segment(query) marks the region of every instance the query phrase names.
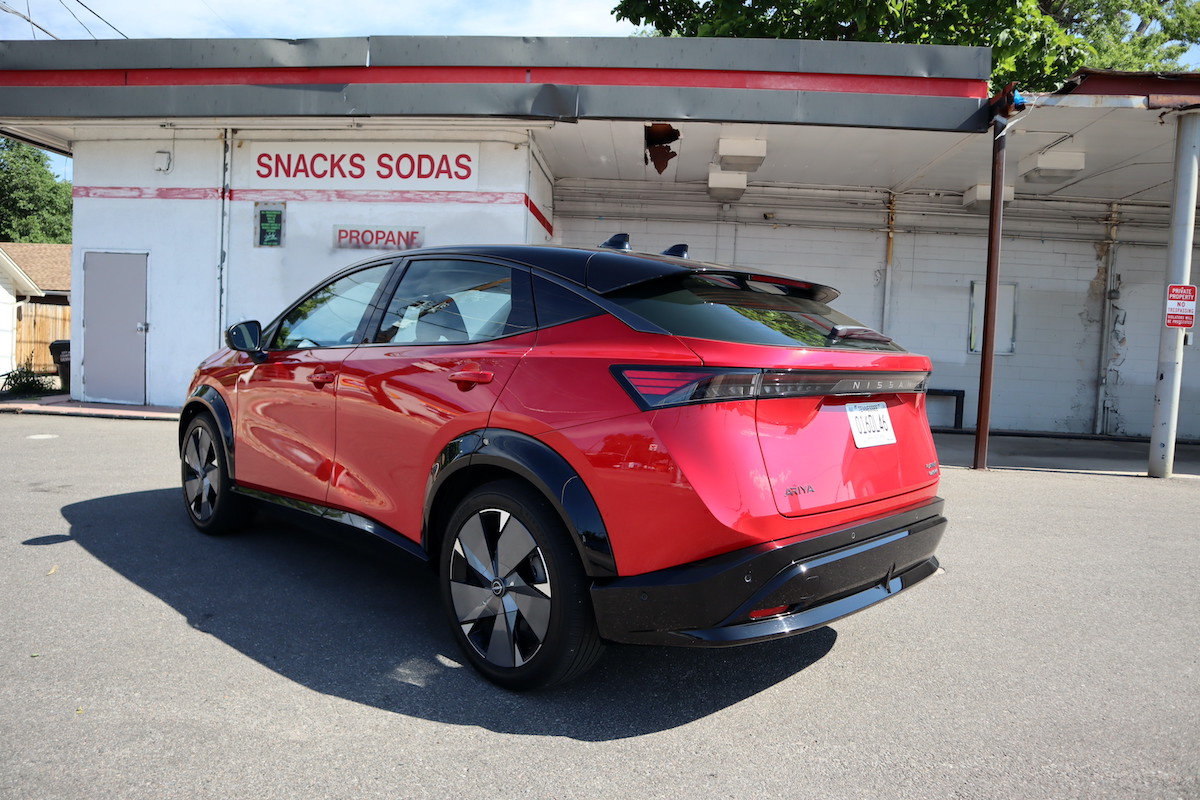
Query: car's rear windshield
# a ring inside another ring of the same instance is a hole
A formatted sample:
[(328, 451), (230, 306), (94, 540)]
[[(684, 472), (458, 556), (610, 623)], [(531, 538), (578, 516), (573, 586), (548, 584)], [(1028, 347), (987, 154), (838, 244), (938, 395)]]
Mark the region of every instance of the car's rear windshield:
[(621, 289), (606, 295), (613, 302), (675, 335), (712, 340), (779, 346), (796, 346), (898, 351), (903, 349), (886, 337), (812, 297), (812, 290), (788, 281), (735, 273), (692, 273), (668, 276)]

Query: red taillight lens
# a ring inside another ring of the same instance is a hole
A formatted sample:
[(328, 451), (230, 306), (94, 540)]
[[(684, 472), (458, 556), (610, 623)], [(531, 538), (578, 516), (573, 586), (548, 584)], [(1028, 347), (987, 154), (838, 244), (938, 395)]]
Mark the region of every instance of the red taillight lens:
[(635, 366), (612, 367), (613, 374), (642, 407), (649, 409), (688, 404), (747, 399), (828, 396), (864, 396), (887, 393), (925, 393), (929, 372), (886, 372), (740, 369), (736, 368), (690, 368)]
[(675, 405), (750, 398), (754, 397), (755, 387), (759, 374), (759, 370), (695, 369), (673, 369), (625, 367), (614, 369), (614, 374), (638, 402), (648, 408), (656, 408)]

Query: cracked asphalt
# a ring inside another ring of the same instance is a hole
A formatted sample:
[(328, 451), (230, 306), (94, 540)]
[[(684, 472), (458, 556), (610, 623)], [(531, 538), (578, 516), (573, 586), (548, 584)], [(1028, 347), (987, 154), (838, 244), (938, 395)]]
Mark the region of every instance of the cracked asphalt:
[(12, 414), (0, 420), (0, 798), (433, 798), (457, 796), (580, 798), (1196, 798), (1200, 795), (1200, 481), (1026, 469), (979, 471), (946, 466), (942, 490), (951, 524), (939, 554), (946, 571), (898, 598), (800, 638), (722, 652), (612, 646), (593, 674), (556, 691), (522, 696), (499, 691), (463, 667), (435, 603), (435, 583), (423, 567), (358, 541), (345, 541), (267, 514), (236, 538), (208, 539), (193, 532), (180, 505), (173, 423)]

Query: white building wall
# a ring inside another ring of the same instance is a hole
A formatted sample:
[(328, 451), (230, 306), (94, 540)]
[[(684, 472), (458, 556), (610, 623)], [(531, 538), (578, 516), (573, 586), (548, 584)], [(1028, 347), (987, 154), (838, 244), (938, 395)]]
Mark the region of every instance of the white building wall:
[[(1014, 347), (1012, 354), (997, 354), (993, 376), (992, 427), (999, 430), (1031, 430), (1089, 434), (1093, 429), (1100, 342), (1100, 305), (1103, 281), (1094, 246), (1085, 242), (1063, 242), (1006, 238), (1001, 247), (1000, 282), (1016, 284)], [(986, 238), (962, 235), (897, 235), (891, 335), (913, 350), (930, 354), (936, 367), (931, 386), (942, 389), (965, 390), (967, 425), (976, 417), (981, 356), (969, 352), (971, 282), (986, 279)], [(949, 411), (949, 401), (932, 399), (931, 406), (944, 421)], [(1100, 280), (1099, 293), (1092, 285)]]
[[(230, 204), (227, 306), (224, 325), (247, 319), (271, 320), (309, 288), (342, 267), (398, 248), (389, 246), (370, 249), (342, 249), (335, 247), (332, 233), (335, 225), (421, 228), (426, 246), (472, 243), (526, 243), (530, 212), (518, 198), (525, 196), (530, 177), (527, 147), (498, 142), (479, 143), (477, 181), (467, 194), (500, 194), (503, 203), (456, 202), (437, 193), (425, 193), (408, 201), (386, 191), (362, 191), (350, 181), (330, 183), (328, 200), (322, 190), (295, 191), (282, 182), (273, 187), (269, 182), (255, 181), (254, 139), (239, 139), (232, 151), (233, 200)], [(254, 199), (270, 196), (286, 202), (286, 229), (283, 247), (255, 247)], [(412, 143), (396, 142), (389, 148), (401, 152)], [(247, 201), (236, 199), (252, 188), (254, 192)], [(279, 141), (278, 133), (268, 140)]]
[[(1112, 349), (1107, 371), (1108, 379), (1106, 390), (1109, 406), (1109, 433), (1147, 436), (1151, 433), (1160, 336), (1164, 326), (1166, 246), (1120, 245), (1115, 253), (1115, 272), (1121, 277), (1118, 286), (1120, 296), (1114, 302), (1114, 315), (1111, 335)], [(1200, 328), (1193, 328), (1192, 344), (1183, 348), (1183, 370), (1178, 425), (1179, 437), (1200, 439)], [(1200, 251), (1193, 252), (1193, 264), (1200, 263)], [(1193, 268), (1192, 284), (1197, 282), (1197, 269)]]
[[(525, 242), (532, 244), (545, 244), (553, 241), (554, 201), (553, 178), (540, 151), (531, 139), (529, 146), (528, 169), (526, 192), (536, 212), (531, 210), (525, 219), (526, 235)], [(550, 223), (549, 229), (544, 223)]]
[[(995, 357), (992, 429), (1091, 434), (1096, 423), (1099, 377), (1108, 373), (1106, 433), (1145, 436), (1150, 432), (1161, 313), (1165, 249), (1154, 246), (1118, 245), (1112, 267), (1121, 277), (1121, 297), (1114, 303), (1111, 372), (1102, 368), (1103, 316), (1106, 291), (1103, 250), (1093, 241), (1006, 236), (1001, 247), (1001, 282), (1016, 284), (1015, 352)], [(976, 232), (897, 233), (893, 245), (890, 288), (885, 270), (886, 234), (880, 230), (777, 225), (726, 221), (694, 222), (654, 219), (652, 214), (626, 219), (613, 215), (611, 205), (594, 216), (556, 219), (557, 238), (566, 245), (595, 245), (619, 231), (630, 233), (635, 250), (659, 251), (681, 240), (690, 243), (692, 258), (756, 267), (833, 286), (843, 293), (832, 305), (867, 324), (882, 327), (886, 292), (888, 332), (908, 349), (931, 356), (934, 367), (931, 387), (965, 391), (964, 426), (972, 427), (976, 418), (981, 355), (969, 353), (971, 282), (985, 280), (987, 239)], [(1200, 438), (1200, 347), (1187, 347), (1179, 432), (1181, 438)], [(929, 414), (933, 426), (953, 425), (953, 398), (930, 397)]]
[[(403, 226), (423, 229), (425, 246), (472, 243), (523, 243), (550, 237), (529, 209), (534, 195), (552, 199), (549, 177), (532, 164), (526, 133), (518, 131), (489, 134), (466, 144), (479, 154), (471, 186), (464, 191), (405, 192), (331, 182), (309, 192), (283, 182), (276, 186), (255, 178), (254, 145), (266, 141), (309, 146), (366, 142), (402, 153), (410, 139), (325, 134), (323, 138), (304, 132), (267, 132), (231, 139), (227, 171), (222, 131), (162, 132), (164, 138), (81, 141), (75, 144), (74, 179), (75, 188), (73, 269), (74, 305), (83, 310), (83, 258), (88, 251), (148, 253), (147, 403), (180, 406), (195, 365), (221, 345), (222, 331), (228, 323), (255, 318), (267, 323), (306, 290), (339, 268), (392, 249), (338, 249), (333, 242), (334, 225)], [(286, 227), (283, 247), (255, 247), (255, 201), (286, 202)], [(87, 365), (83, 359), (84, 314), (73, 318), (73, 354), (80, 353), (72, 374), (72, 396), (85, 400)], [(157, 152), (172, 154), (167, 171), (155, 170)], [(553, 210), (542, 212), (550, 223)]]
[(0, 272), (0, 374), (6, 373), (14, 369), (17, 365), (18, 354), (15, 354), (16, 310), (15, 286), (13, 280), (6, 274)]
[[(147, 403), (170, 406), (180, 406), (189, 380), (198, 362), (214, 349), (217, 327), (217, 266), (220, 261), (220, 230), (221, 142), (214, 136), (205, 140), (77, 142), (74, 151), (74, 220), (72, 262), (73, 305), (79, 310), (72, 317), (72, 397), (88, 399), (83, 388), (88, 365), (84, 359), (83, 260), (87, 251), (147, 252), (147, 320), (151, 328), (146, 335)], [(155, 151), (174, 151), (172, 166), (168, 172), (155, 171)]]

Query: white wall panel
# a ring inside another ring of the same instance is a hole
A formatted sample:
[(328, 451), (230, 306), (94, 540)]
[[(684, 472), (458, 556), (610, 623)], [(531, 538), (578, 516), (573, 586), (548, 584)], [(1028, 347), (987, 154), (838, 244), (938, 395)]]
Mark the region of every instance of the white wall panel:
[(6, 274), (0, 273), (0, 374), (6, 373), (14, 369), (21, 355), (15, 353), (16, 303), (14, 281)]
[[(1001, 281), (1016, 284), (1016, 351), (995, 358), (992, 429), (1090, 434), (1096, 422), (1106, 288), (1102, 249), (1095, 242), (1022, 237), (1005, 237), (1001, 251)], [(574, 245), (596, 245), (618, 230), (630, 233), (636, 250), (659, 251), (680, 240), (690, 243), (693, 258), (760, 268), (833, 286), (843, 292), (833, 305), (870, 326), (883, 325), (886, 234), (879, 231), (737, 222), (668, 220), (678, 212), (665, 206), (658, 220), (652, 208), (638, 207), (636, 219), (613, 215), (612, 204), (597, 204), (594, 216), (560, 217), (556, 222), (559, 242)], [(930, 386), (966, 392), (964, 424), (972, 428), (977, 412), (980, 356), (969, 354), (970, 284), (986, 277), (986, 236), (975, 231), (895, 234), (887, 331), (908, 349), (931, 356), (935, 368)], [(1122, 276), (1121, 298), (1114, 304), (1112, 369), (1105, 395), (1110, 403), (1107, 433), (1146, 436), (1150, 429), (1161, 310), (1164, 249), (1152, 246), (1118, 245), (1113, 268)], [(1200, 346), (1187, 348), (1179, 430), (1182, 438), (1200, 438)], [(933, 426), (950, 426), (953, 421), (953, 398), (930, 397), (929, 412)]]
[[(217, 140), (176, 142), (172, 171), (165, 173), (154, 171), (154, 152), (173, 149), (169, 141), (78, 142), (75, 147), (74, 184), (78, 190), (104, 189), (100, 197), (75, 197), (72, 264), (73, 305), (82, 310), (83, 256), (87, 251), (148, 252), (147, 300), (150, 329), (147, 335), (147, 401), (154, 405), (181, 406), (190, 377), (199, 361), (217, 347), (219, 336), (217, 317), (217, 266), (220, 261), (220, 210), (219, 193), (207, 199), (168, 199), (154, 194), (171, 196), (175, 189), (209, 189), (220, 192), (222, 144)], [(80, 361), (72, 368), (72, 395), (82, 398), (82, 376), (88, 365)], [(75, 313), (72, 319), (72, 341), (82, 343), (83, 313)], [(145, 189), (145, 200), (114, 196), (116, 189)], [(73, 345), (73, 355), (84, 351)]]
[[(335, 225), (423, 228), (425, 246), (477, 243), (526, 243), (528, 211), (522, 199), (529, 181), (529, 153), (527, 147), (498, 142), (479, 143), (478, 173), (474, 191), (463, 195), (486, 193), (504, 195), (503, 202), (454, 202), (447, 193), (427, 193), (408, 202), (386, 195), (355, 195), (352, 181), (330, 184), (331, 189), (352, 191), (326, 201), (318, 193), (277, 194), (286, 200), (286, 229), (283, 247), (255, 247), (254, 200), (237, 200), (240, 190), (254, 186), (256, 198), (270, 192), (270, 184), (254, 180), (255, 164), (251, 145), (233, 149), (232, 183), (235, 200), (230, 205), (230, 234), (226, 323), (247, 319), (271, 320), (305, 291), (339, 268), (393, 249), (340, 249), (334, 246), (333, 229)], [(402, 151), (406, 145), (396, 142), (392, 149)]]

